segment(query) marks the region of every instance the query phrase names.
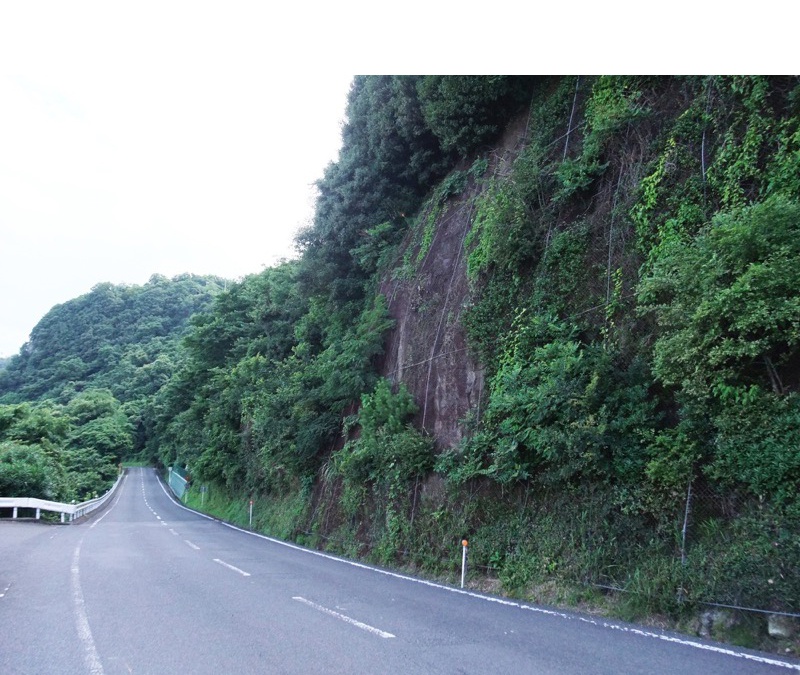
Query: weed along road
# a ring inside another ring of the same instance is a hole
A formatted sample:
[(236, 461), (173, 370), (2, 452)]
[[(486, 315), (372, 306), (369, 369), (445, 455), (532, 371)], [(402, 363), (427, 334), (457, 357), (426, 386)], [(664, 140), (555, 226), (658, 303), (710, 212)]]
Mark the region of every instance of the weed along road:
[(6, 675), (101, 673), (180, 673), (225, 675), (231, 673), (695, 673), (712, 674), (800, 672), (799, 662), (705, 641), (479, 595), (348, 562), (244, 532), (186, 510), (171, 499), (152, 469), (130, 469), (110, 507), (81, 523), (64, 527), (30, 522), (0, 522), (0, 672)]

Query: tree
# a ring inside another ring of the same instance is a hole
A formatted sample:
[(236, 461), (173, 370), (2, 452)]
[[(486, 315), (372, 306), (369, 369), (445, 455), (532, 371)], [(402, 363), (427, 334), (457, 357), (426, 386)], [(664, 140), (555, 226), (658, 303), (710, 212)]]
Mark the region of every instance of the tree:
[(529, 101), (537, 79), (525, 76), (427, 76), (420, 79), (417, 88), (425, 121), (429, 129), (436, 135), (444, 151), (456, 153), (460, 157), (464, 157), (497, 136), (514, 114)]
[[(656, 317), (660, 331), (654, 347), (654, 373), (676, 396), (682, 425), (701, 430), (682, 445), (703, 461), (707, 473), (723, 483), (744, 483), (753, 493), (763, 496), (794, 495), (800, 476), (800, 462), (796, 449), (796, 431), (800, 408), (800, 203), (776, 196), (764, 202), (718, 215), (693, 241), (670, 240), (639, 289), (642, 309)], [(704, 449), (699, 454), (692, 446)]]
[(47, 499), (52, 499), (56, 497), (56, 477), (54, 468), (43, 450), (35, 445), (28, 445), (10, 441), (2, 441), (0, 445), (0, 496), (7, 497), (23, 497)]
[(769, 390), (778, 396), (797, 389), (800, 360), (800, 203), (775, 197), (762, 203), (720, 215), (693, 241), (671, 241), (641, 286), (640, 299), (643, 311), (654, 314), (662, 331), (655, 345), (655, 374), (666, 384), (677, 387), (692, 397), (730, 399), (743, 396), (753, 386)]

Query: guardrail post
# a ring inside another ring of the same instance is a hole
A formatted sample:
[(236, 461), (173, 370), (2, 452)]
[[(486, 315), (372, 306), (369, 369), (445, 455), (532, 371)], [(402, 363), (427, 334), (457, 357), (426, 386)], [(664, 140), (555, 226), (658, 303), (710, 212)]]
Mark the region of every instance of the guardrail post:
[(38, 508), (36, 510), (36, 520), (39, 520), (41, 516), (41, 510), (42, 509)]
[(13, 512), (12, 517), (13, 519), (17, 519), (18, 515), (18, 509), (17, 507), (13, 507)]

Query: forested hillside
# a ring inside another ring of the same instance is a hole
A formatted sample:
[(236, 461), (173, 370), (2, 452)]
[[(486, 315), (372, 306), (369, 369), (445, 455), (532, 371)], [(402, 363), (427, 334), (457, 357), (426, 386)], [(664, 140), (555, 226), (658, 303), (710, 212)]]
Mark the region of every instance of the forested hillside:
[[(321, 177), (315, 220), (298, 238), (301, 256), (231, 285), (195, 318), (166, 378), (144, 393), (147, 423), (135, 448), (165, 465), (187, 464), (195, 483), (210, 487), (205, 503), (233, 518), (252, 496), (259, 528), (315, 546), (445, 576), (453, 571), (461, 537), (469, 535), (472, 567), (490, 587), (550, 602), (615, 602), (625, 616), (654, 615), (689, 621), (708, 602), (789, 614), (800, 611), (800, 81), (789, 77), (359, 77), (352, 83), (340, 157)], [(121, 380), (106, 364), (130, 361), (125, 348), (106, 361), (100, 341), (93, 355), (45, 360), (34, 349), (0, 376), (6, 400), (65, 396), (64, 369), (89, 372), (113, 392)], [(768, 638), (756, 612), (745, 633), (754, 645)], [(33, 380), (14, 380), (21, 371), (42, 373)]]
[(68, 500), (84, 498), (108, 488), (117, 473), (118, 462), (143, 450), (152, 421), (152, 397), (171, 377), (181, 358), (181, 341), (191, 316), (208, 308), (214, 295), (224, 287), (221, 279), (185, 275), (171, 280), (155, 275), (143, 286), (96, 285), (90, 293), (52, 308), (32, 330), (30, 338), (18, 355), (8, 359), (0, 373), (0, 495)]

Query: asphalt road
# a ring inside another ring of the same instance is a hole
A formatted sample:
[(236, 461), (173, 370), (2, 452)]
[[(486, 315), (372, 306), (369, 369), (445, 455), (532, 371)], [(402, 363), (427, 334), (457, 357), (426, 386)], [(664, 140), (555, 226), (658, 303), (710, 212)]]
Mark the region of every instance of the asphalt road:
[(109, 508), (82, 523), (66, 526), (0, 521), (0, 674), (106, 674), (378, 673), (559, 673), (690, 673), (715, 674), (800, 672), (800, 662), (692, 638), (469, 593), (342, 560), (244, 532), (184, 509), (170, 498), (152, 469), (131, 469)]

